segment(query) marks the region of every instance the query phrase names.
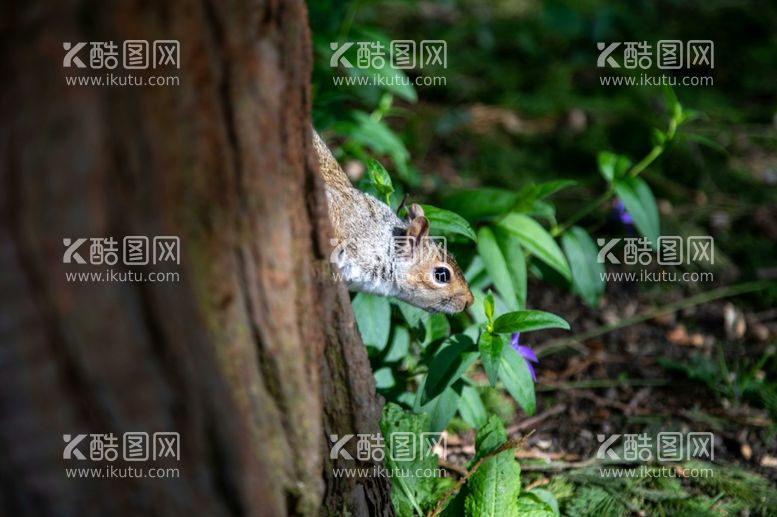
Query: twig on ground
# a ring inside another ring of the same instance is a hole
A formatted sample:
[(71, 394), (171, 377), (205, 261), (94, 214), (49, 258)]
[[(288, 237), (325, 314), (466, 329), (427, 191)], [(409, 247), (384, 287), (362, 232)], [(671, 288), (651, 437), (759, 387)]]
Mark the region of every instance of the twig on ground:
[(701, 293), (658, 307), (647, 310), (640, 314), (626, 318), (618, 322), (601, 326), (569, 337), (550, 341), (536, 348), (535, 353), (540, 357), (568, 348), (577, 348), (571, 345), (617, 330), (650, 320), (658, 316), (676, 312), (691, 307), (719, 299), (764, 289), (771, 284), (767, 281), (755, 281), (714, 289)]
[(578, 389), (598, 389), (625, 386), (662, 386), (669, 383), (669, 379), (590, 379), (592, 380), (574, 381), (540, 384), (536, 385), (536, 391), (548, 391)]
[(566, 410), (566, 405), (562, 404), (558, 404), (539, 414), (512, 425), (506, 429), (508, 436), (520, 431), (533, 427), (550, 417), (560, 413)]

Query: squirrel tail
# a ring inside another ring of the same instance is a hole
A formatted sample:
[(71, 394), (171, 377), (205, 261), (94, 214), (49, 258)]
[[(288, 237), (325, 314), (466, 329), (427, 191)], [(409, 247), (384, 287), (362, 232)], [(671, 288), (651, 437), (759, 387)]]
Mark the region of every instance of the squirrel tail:
[(342, 192), (353, 187), (342, 169), (323, 140), (313, 128), (313, 145), (319, 164), (321, 174), (326, 184), (335, 189)]

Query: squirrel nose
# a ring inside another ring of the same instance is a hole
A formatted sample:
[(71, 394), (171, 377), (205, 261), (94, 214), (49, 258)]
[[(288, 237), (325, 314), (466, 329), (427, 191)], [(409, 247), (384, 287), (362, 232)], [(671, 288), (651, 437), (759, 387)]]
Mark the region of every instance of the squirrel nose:
[(464, 309), (465, 309), (471, 306), (474, 302), (474, 297), (470, 290), (468, 288), (467, 292), (467, 296), (465, 299), (465, 304)]

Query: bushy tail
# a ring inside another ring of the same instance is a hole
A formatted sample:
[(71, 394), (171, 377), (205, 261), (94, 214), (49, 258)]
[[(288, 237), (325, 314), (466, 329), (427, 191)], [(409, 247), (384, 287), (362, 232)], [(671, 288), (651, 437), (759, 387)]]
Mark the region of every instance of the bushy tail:
[(320, 171), (325, 183), (337, 190), (342, 191), (353, 188), (350, 182), (342, 169), (323, 140), (313, 128), (313, 146), (318, 159)]

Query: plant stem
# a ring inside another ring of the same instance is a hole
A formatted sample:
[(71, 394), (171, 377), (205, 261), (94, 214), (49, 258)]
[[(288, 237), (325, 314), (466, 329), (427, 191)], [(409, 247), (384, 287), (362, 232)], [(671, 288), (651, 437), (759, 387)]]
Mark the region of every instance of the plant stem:
[(581, 381), (556, 383), (552, 384), (538, 384), (535, 391), (550, 391), (572, 389), (599, 389), (623, 386), (664, 386), (670, 382), (665, 379), (626, 379), (622, 380), (616, 379), (593, 379)]
[(652, 319), (658, 316), (676, 312), (694, 306), (720, 299), (760, 290), (767, 288), (770, 283), (769, 281), (755, 281), (713, 289), (658, 307), (650, 309), (642, 313), (622, 320), (616, 323), (605, 325), (565, 338), (551, 341), (535, 349), (535, 353), (540, 357), (568, 348), (573, 343), (587, 340), (617, 330)]
[[(642, 172), (656, 159), (663, 153), (665, 149), (664, 145), (658, 145), (653, 148), (643, 159), (632, 167), (628, 174), (633, 177), (638, 176)], [(667, 136), (667, 141), (669, 140)]]
[(576, 213), (564, 224), (556, 227), (551, 230), (551, 234), (555, 237), (560, 235), (569, 228), (591, 212), (598, 208), (608, 200), (609, 200), (613, 192), (612, 185), (606, 191), (594, 200), (586, 205)]

